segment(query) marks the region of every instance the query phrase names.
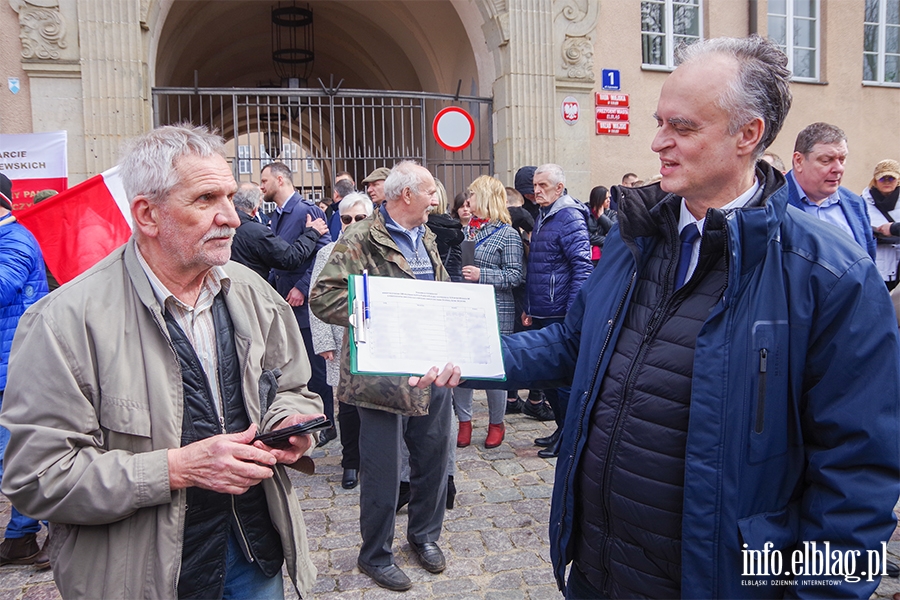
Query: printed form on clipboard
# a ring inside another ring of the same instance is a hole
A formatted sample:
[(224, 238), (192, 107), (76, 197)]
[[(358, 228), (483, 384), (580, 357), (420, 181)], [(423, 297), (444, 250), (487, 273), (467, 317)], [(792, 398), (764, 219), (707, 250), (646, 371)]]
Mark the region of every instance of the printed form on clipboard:
[(350, 345), (351, 373), (366, 375), (422, 375), (434, 366), (441, 368), (449, 361), (460, 368), (463, 378), (505, 380), (499, 329), (493, 286), (362, 275), (351, 275), (349, 279)]

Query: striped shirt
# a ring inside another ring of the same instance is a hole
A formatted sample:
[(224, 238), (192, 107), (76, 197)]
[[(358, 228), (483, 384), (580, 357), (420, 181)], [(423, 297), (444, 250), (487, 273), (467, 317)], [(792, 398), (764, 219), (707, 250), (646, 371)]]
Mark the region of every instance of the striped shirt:
[(175, 297), (158, 278), (142, 256), (139, 246), (135, 245), (136, 255), (141, 266), (147, 276), (157, 300), (167, 313), (173, 317), (191, 344), (201, 364), (210, 388), (216, 413), (221, 422), (222, 417), (220, 385), (218, 375), (218, 361), (215, 328), (211, 309), (216, 295), (223, 290), (227, 295), (231, 280), (220, 266), (214, 266), (209, 270), (204, 278), (199, 296), (194, 307), (190, 306)]

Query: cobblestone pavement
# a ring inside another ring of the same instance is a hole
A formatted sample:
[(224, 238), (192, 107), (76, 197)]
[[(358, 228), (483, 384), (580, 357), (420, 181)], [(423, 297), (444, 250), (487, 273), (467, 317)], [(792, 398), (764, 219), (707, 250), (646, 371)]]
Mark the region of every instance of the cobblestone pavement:
[[(406, 542), (406, 507), (398, 513), (394, 549), (397, 563), (415, 583), (403, 598), (461, 598), (557, 600), (562, 597), (554, 584), (550, 564), (547, 527), (555, 461), (538, 458), (533, 439), (553, 433), (553, 422), (543, 423), (521, 415), (508, 415), (506, 440), (498, 448), (487, 450), (483, 446), (488, 420), (484, 392), (475, 392), (472, 445), (457, 451), (455, 483), (458, 490), (455, 509), (447, 511), (440, 543), (449, 563), (445, 573), (433, 575), (421, 569)], [(345, 490), (341, 487), (340, 444), (337, 440), (315, 450), (316, 475), (291, 474), (306, 522), (312, 559), (319, 573), (313, 596), (318, 599), (367, 600), (402, 596), (378, 587), (355, 566), (359, 545), (359, 489)], [(60, 598), (49, 571), (37, 572), (30, 567), (7, 566), (0, 568), (0, 600), (47, 600)], [(0, 528), (9, 521), (9, 502), (0, 495)], [(286, 580), (286, 598), (290, 598), (291, 584)]]
[[(487, 451), (483, 446), (488, 421), (484, 393), (476, 392), (474, 406), (473, 444), (457, 451), (455, 483), (458, 489), (455, 509), (447, 511), (440, 544), (447, 558), (448, 570), (436, 576), (425, 571), (418, 565), (405, 540), (406, 508), (398, 514), (394, 548), (396, 560), (414, 582), (413, 589), (403, 594), (380, 589), (355, 566), (359, 544), (358, 521), (359, 514), (358, 491), (341, 489), (340, 446), (338, 440), (314, 451), (316, 475), (292, 474), (308, 530), (311, 555), (319, 573), (313, 596), (318, 599), (375, 600), (389, 597), (508, 600), (557, 600), (562, 598), (553, 580), (550, 563), (547, 526), (555, 460), (539, 459), (532, 439), (552, 433), (553, 423), (542, 423), (521, 415), (507, 416), (507, 438), (501, 446)], [(60, 598), (50, 571), (36, 572), (30, 567), (0, 567), (0, 600), (54, 600)], [(873, 598), (889, 598), (900, 591), (900, 580), (885, 578)], [(900, 562), (900, 532), (895, 533), (888, 552)], [(9, 502), (0, 495), (0, 526), (9, 520)], [(286, 598), (290, 598), (291, 584), (286, 580)]]

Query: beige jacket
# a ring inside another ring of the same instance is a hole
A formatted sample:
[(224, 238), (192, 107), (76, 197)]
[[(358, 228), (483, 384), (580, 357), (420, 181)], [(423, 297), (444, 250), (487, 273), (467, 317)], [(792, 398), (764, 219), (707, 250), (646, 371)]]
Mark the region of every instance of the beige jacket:
[[(64, 598), (175, 598), (181, 561), (186, 492), (169, 490), (166, 450), (181, 446), (183, 395), (180, 364), (170, 341), (158, 302), (137, 260), (133, 240), (58, 292), (34, 305), (21, 319), (13, 345), (9, 380), (4, 396), (0, 422), (12, 432), (6, 455), (3, 491), (23, 513), (52, 522), (51, 556), (56, 584)], [(322, 400), (306, 388), (310, 367), (292, 310), (262, 278), (240, 264), (230, 263), (224, 268), (233, 282), (225, 300), (234, 324), (235, 340), (243, 371), (243, 393), (249, 417), (263, 432), (290, 413), (321, 413)], [(311, 562), (300, 507), (284, 467), (279, 464), (274, 478), (263, 481), (273, 522), (281, 537), (288, 570), (300, 593), (306, 596), (314, 585), (317, 571)], [(262, 370), (282, 369), (278, 393), (264, 419), (260, 418), (258, 382)]]

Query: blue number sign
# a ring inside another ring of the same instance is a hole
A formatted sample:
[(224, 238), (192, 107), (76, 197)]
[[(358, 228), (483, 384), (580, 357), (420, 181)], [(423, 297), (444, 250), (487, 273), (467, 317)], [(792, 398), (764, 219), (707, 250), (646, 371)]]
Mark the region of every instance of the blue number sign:
[(602, 88), (608, 90), (620, 90), (620, 70), (612, 70), (604, 69), (602, 72)]

